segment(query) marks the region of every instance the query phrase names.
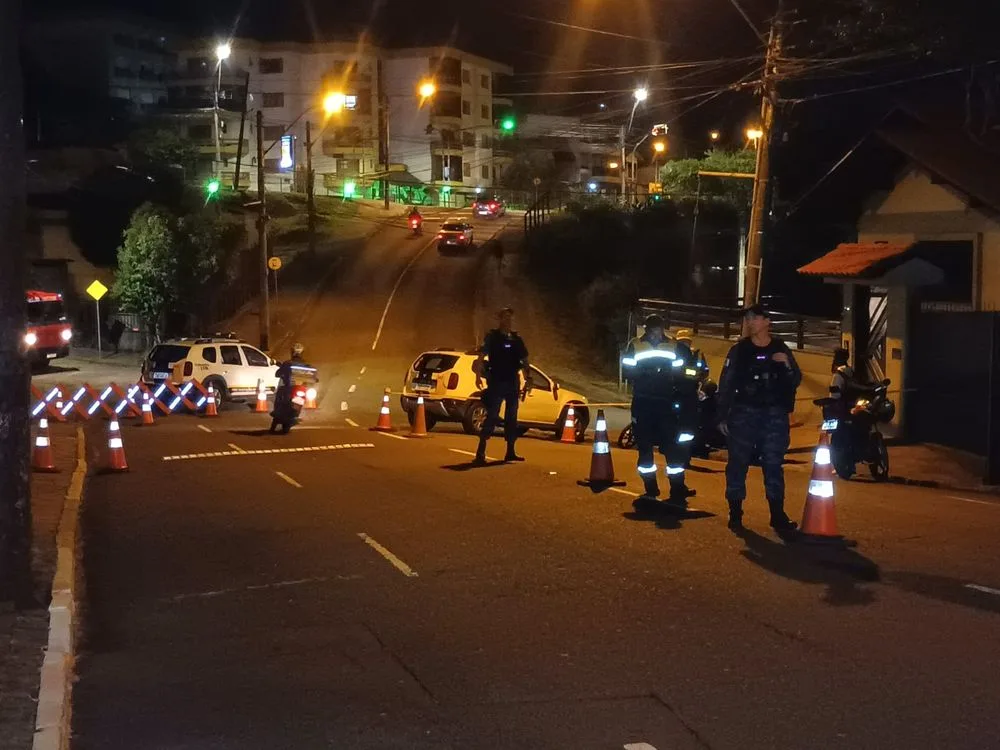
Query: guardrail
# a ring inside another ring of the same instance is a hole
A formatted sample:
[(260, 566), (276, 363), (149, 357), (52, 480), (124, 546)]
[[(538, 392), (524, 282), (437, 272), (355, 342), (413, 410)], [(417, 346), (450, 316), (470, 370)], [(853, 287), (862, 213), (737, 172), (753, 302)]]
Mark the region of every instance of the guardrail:
[[(641, 298), (637, 302), (630, 328), (634, 330), (644, 316), (655, 312), (663, 316), (668, 327), (690, 328), (695, 335), (726, 339), (737, 338), (741, 336), (743, 312), (742, 308), (689, 304), (657, 299)], [(839, 321), (789, 313), (770, 311), (772, 333), (800, 350), (811, 349), (830, 352), (841, 345), (841, 326)]]

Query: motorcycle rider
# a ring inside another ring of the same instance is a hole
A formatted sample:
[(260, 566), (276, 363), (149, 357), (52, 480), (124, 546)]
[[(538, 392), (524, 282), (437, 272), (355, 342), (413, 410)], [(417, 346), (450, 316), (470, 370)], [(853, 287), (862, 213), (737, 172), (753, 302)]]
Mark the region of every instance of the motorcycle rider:
[(407, 216), (407, 223), (416, 230), (421, 230), (423, 218), (415, 204), (411, 209)]
[(770, 513), (770, 524), (779, 534), (793, 532), (798, 526), (785, 514), (783, 460), (790, 441), (789, 417), (794, 407), (795, 393), (803, 377), (791, 352), (782, 340), (770, 336), (770, 318), (764, 307), (758, 304), (747, 308), (744, 315), (750, 333), (730, 349), (720, 378), (718, 412), (721, 430), (728, 438), (728, 460), (726, 470), (726, 498), (729, 505), (729, 529), (741, 531), (748, 468), (755, 455), (759, 456)]
[(644, 493), (633, 505), (640, 510), (660, 507), (656, 474), (657, 470), (653, 455), (654, 447), (658, 445), (667, 462), (666, 473), (670, 487), (670, 495), (663, 507), (672, 510), (686, 510), (688, 497), (694, 494), (685, 484), (685, 471), (696, 429), (697, 411), (697, 390), (696, 369), (691, 367), (692, 353), (686, 344), (666, 337), (664, 319), (655, 313), (644, 320), (644, 335), (631, 339), (622, 360), (624, 375), (632, 384), (633, 394), (631, 409), (638, 452), (638, 471), (644, 483)]
[[(278, 383), (275, 391), (274, 406), (271, 415), (274, 420), (288, 416), (288, 411), (292, 409), (292, 400), (294, 387), (300, 385), (312, 386), (316, 381), (316, 370), (304, 361), (303, 356), (304, 348), (302, 344), (297, 342), (292, 345), (290, 358), (280, 364), (276, 372)], [(272, 432), (277, 425), (272, 421)]]
[(845, 418), (852, 404), (852, 397), (856, 395), (858, 388), (853, 369), (849, 364), (850, 352), (845, 348), (839, 348), (834, 351), (832, 366), (832, 377), (829, 389), (830, 398), (834, 402), (829, 407), (824, 409), (824, 419), (840, 419)]

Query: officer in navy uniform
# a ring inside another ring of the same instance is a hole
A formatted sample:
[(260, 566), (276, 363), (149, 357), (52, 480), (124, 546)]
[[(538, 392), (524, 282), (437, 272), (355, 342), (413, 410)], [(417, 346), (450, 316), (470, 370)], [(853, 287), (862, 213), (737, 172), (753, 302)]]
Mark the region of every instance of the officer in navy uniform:
[(669, 510), (686, 510), (688, 497), (694, 494), (685, 484), (685, 471), (696, 430), (697, 410), (697, 373), (690, 348), (685, 344), (665, 337), (663, 318), (655, 314), (647, 317), (644, 323), (645, 330), (642, 336), (630, 340), (622, 360), (623, 374), (633, 387), (633, 396), (631, 409), (638, 452), (638, 471), (644, 483), (644, 493), (635, 503), (636, 508), (643, 510), (658, 507), (659, 488), (656, 477), (657, 470), (653, 455), (654, 447), (658, 445), (667, 462), (666, 473), (670, 487), (669, 500), (662, 505)]
[(519, 373), (524, 373), (525, 391), (532, 385), (528, 363), (528, 352), (523, 340), (513, 329), (513, 310), (508, 307), (498, 311), (498, 327), (487, 333), (475, 364), (476, 388), (482, 391), (484, 375), (487, 385), (483, 397), (487, 410), (487, 417), (482, 429), (474, 463), (483, 466), (486, 462), (486, 445), (500, 421), (499, 414), (502, 405), (504, 409), (504, 427), (507, 449), (504, 461), (516, 462), (525, 460), (515, 452), (515, 444), (518, 432), (517, 427), (518, 406), (522, 392), (519, 387)]
[(761, 305), (753, 305), (743, 313), (750, 333), (730, 349), (721, 375), (719, 387), (719, 428), (728, 438), (728, 461), (726, 469), (726, 498), (729, 505), (729, 528), (735, 531), (741, 530), (748, 468), (755, 455), (759, 457), (770, 511), (770, 525), (780, 534), (793, 532), (797, 525), (789, 519), (784, 510), (785, 490), (783, 460), (790, 442), (789, 417), (794, 408), (795, 393), (803, 378), (791, 351), (782, 340), (770, 336), (770, 316)]

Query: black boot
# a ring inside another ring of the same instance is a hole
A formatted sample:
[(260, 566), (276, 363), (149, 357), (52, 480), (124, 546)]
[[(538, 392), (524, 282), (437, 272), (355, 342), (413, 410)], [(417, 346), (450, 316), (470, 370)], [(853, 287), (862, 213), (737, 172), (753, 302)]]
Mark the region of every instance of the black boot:
[(768, 499), (770, 514), (770, 525), (778, 534), (793, 532), (797, 529), (797, 524), (788, 517), (784, 510), (784, 500), (775, 501)]
[(695, 493), (686, 487), (683, 482), (671, 482), (670, 493), (669, 497), (665, 504), (666, 508), (674, 511), (683, 512), (688, 509), (688, 499)]
[(506, 462), (521, 462), (525, 461), (524, 457), (517, 455), (514, 448), (514, 444), (510, 443), (507, 447), (507, 451), (504, 460)]
[(483, 466), (487, 464), (486, 453), (486, 441), (481, 438), (476, 453), (476, 454), (472, 462), (473, 465), (478, 466)]
[(728, 528), (735, 532), (740, 532), (744, 530), (743, 519), (742, 502), (729, 501), (729, 513)]
[(659, 508), (660, 504), (658, 497), (660, 491), (654, 474), (647, 474), (642, 476), (644, 487), (644, 493), (633, 501), (633, 508), (639, 512), (654, 512)]

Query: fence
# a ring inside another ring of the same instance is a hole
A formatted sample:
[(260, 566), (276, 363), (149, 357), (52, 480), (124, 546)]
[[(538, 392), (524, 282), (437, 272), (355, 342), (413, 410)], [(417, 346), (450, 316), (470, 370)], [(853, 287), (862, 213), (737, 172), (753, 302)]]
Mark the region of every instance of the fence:
[[(695, 335), (724, 339), (737, 338), (741, 335), (743, 309), (735, 307), (712, 306), (681, 303), (665, 300), (643, 298), (638, 300), (629, 322), (630, 336), (644, 316), (655, 312), (663, 316), (668, 327), (680, 327), (692, 329)], [(839, 321), (788, 313), (770, 312), (772, 333), (801, 350), (808, 349), (823, 351), (831, 351), (841, 345), (841, 326)]]

